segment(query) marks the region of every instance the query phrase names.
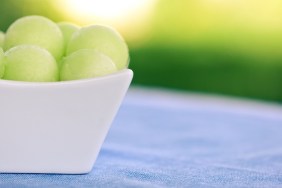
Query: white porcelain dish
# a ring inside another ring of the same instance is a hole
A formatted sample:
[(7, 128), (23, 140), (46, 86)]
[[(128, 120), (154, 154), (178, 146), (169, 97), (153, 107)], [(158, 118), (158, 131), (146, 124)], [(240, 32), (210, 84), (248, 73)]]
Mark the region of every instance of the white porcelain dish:
[(23, 82), (0, 80), (0, 173), (52, 173), (79, 174), (88, 173), (92, 168), (112, 122), (132, 79), (133, 73), (130, 69), (126, 69), (114, 74), (102, 77), (82, 80), (51, 83), (35, 83)]

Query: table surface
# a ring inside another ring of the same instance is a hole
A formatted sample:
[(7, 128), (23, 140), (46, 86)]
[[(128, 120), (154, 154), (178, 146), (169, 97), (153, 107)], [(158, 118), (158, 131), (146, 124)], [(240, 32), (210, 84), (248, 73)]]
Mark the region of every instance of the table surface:
[(0, 187), (28, 187), (32, 186), (45, 187), (160, 187), (223, 187), (282, 187), (282, 105), (270, 103), (208, 95), (175, 92), (163, 90), (138, 88), (131, 88), (128, 93), (115, 119), (92, 171), (85, 175), (22, 174), (0, 174)]

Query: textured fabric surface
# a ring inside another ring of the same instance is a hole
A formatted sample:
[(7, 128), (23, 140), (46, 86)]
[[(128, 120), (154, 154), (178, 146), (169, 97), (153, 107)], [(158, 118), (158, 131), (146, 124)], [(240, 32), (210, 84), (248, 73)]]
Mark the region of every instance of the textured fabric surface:
[(0, 174), (0, 187), (113, 187), (282, 187), (282, 105), (245, 100), (231, 99), (218, 96), (209, 96), (194, 94), (182, 94), (173, 92), (135, 88), (129, 91), (119, 111), (102, 148), (98, 158), (91, 173), (84, 175), (19, 174)]

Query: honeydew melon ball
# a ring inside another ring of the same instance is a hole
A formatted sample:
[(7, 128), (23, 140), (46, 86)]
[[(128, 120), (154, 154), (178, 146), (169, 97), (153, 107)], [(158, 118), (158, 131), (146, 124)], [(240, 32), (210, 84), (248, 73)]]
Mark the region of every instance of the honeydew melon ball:
[(128, 48), (125, 42), (121, 36), (117, 31), (110, 27), (102, 25), (92, 25), (90, 26), (81, 28), (80, 30), (74, 33), (69, 43), (67, 50), (67, 55), (68, 55), (78, 50), (83, 49), (95, 49), (103, 53), (112, 59), (116, 65), (118, 70), (124, 69), (128, 66), (129, 58), (128, 52)]
[(4, 74), (5, 67), (4, 60), (4, 53), (2, 48), (0, 48), (0, 78), (2, 78)]
[(80, 27), (74, 24), (66, 22), (59, 22), (61, 23), (57, 23), (57, 24), (62, 32), (64, 39), (64, 53), (65, 55), (66, 48), (69, 42), (69, 41), (73, 34), (74, 33), (79, 30)]
[(34, 45), (21, 45), (14, 47), (9, 50), (5, 54), (5, 68), (4, 79), (9, 80), (23, 81), (38, 82), (53, 82), (58, 80), (58, 69), (56, 61), (52, 55), (45, 49)]
[(4, 46), (5, 35), (1, 30), (0, 33), (0, 48)]
[(24, 44), (37, 45), (48, 50), (55, 58), (55, 59), (59, 60), (63, 54), (64, 46), (64, 40), (63, 35), (59, 27), (55, 23), (48, 19), (44, 17), (40, 16), (27, 16), (19, 19), (14, 22), (7, 30), (6, 35), (4, 46), (4, 50), (6, 51), (11, 48), (18, 45)]
[(95, 77), (102, 76), (113, 73), (117, 71), (117, 68), (115, 64), (112, 60), (112, 59), (107, 56), (104, 54), (96, 50), (92, 49), (83, 49), (75, 52), (63, 59), (61, 67), (60, 76), (60, 80), (64, 81), (69, 80), (75, 80)]

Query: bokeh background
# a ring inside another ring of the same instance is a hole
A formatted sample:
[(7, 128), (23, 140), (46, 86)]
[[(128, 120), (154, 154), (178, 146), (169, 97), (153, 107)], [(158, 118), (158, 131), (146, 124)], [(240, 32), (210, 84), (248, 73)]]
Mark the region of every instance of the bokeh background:
[(133, 85), (138, 85), (178, 90), (227, 95), (264, 100), (282, 102), (282, 0), (276, 0), (161, 0), (125, 0), (121, 1), (109, 0), (46, 0), (42, 1), (36, 0), (0, 0), (0, 30), (5, 31), (14, 20), (25, 15), (43, 15), (56, 22), (65, 21), (70, 21), (82, 26), (95, 23), (112, 25), (123, 35), (129, 46), (131, 60), (130, 67), (135, 73)]

